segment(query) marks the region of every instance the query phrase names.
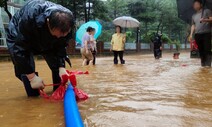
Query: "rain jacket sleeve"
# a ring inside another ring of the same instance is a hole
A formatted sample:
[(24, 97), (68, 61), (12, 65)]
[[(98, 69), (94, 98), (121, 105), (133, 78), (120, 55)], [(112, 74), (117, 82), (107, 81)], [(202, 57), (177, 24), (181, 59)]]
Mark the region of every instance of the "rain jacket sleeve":
[[(38, 29), (42, 27), (45, 22), (47, 17), (51, 14), (52, 11), (56, 10), (60, 10), (69, 12), (72, 14), (69, 10), (61, 6), (51, 2), (43, 0), (32, 0), (28, 2), (27, 2), (13, 17), (10, 22), (8, 28), (7, 43), (9, 51), (12, 57), (13, 62), (18, 73), (25, 74), (29, 74), (34, 72), (34, 66), (35, 65), (31, 64), (33, 60), (31, 59), (33, 54), (30, 50), (31, 43), (35, 40), (33, 39), (37, 39), (36, 36), (39, 35)], [(65, 66), (64, 59), (66, 56), (66, 49), (67, 43), (65, 42), (69, 42), (70, 37), (68, 36), (59, 41), (60, 45), (56, 47), (54, 47), (53, 52), (54, 53), (57, 60), (55, 64), (56, 64), (60, 67), (64, 67)]]
[(57, 66), (61, 67), (65, 67), (65, 59), (67, 55), (66, 48), (68, 45), (69, 40), (70, 42), (72, 35), (71, 37), (71, 33), (70, 33), (64, 38), (66, 39), (64, 39), (60, 42), (58, 42), (62, 44), (57, 48), (56, 49), (56, 55), (58, 59), (58, 63), (59, 65)]

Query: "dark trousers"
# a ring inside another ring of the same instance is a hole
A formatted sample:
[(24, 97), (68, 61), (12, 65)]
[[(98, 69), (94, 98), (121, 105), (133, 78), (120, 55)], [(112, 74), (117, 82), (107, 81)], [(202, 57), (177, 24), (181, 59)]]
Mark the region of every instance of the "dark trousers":
[[(43, 55), (43, 56), (52, 72), (52, 74), (53, 84), (57, 84), (61, 82), (61, 80), (59, 74), (59, 66), (56, 64), (54, 63), (57, 63), (57, 58), (53, 55)], [(39, 96), (39, 93), (37, 89), (32, 89), (29, 81), (25, 74), (22, 74), (17, 71), (18, 70), (16, 66), (14, 64), (15, 72), (16, 77), (22, 81), (24, 85), (26, 92), (28, 96)], [(35, 72), (35, 65), (33, 57), (33, 55), (30, 55), (30, 57), (28, 59)], [(59, 86), (53, 86), (53, 90), (55, 91)], [(36, 74), (38, 75), (37, 72)]]
[(92, 50), (93, 60), (93, 65), (97, 64), (96, 63), (96, 50), (94, 50), (93, 52)]
[(154, 49), (154, 55), (155, 59), (158, 59), (162, 57), (162, 50), (158, 49)]
[(118, 64), (118, 56), (119, 56), (121, 63), (121, 64), (125, 64), (125, 62), (123, 58), (124, 51), (113, 51), (114, 55), (114, 64)]
[(204, 34), (195, 34), (195, 39), (197, 43), (198, 47), (201, 60), (201, 64), (204, 68), (204, 66), (208, 66), (211, 67), (211, 45), (212, 47), (211, 42), (211, 33), (206, 33)]
[[(96, 63), (96, 50), (94, 50), (93, 52), (92, 50), (93, 61), (93, 65), (97, 64)], [(86, 64), (89, 65), (89, 61), (88, 60)]]

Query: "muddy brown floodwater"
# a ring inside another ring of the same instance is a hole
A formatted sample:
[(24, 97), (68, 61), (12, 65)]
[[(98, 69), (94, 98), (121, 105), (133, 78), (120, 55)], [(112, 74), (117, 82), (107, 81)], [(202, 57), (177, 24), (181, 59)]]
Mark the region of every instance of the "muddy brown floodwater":
[[(188, 53), (183, 53), (180, 60), (172, 60), (172, 54), (167, 53), (162, 60), (154, 60), (152, 55), (134, 55), (126, 56), (126, 65), (112, 65), (112, 57), (106, 57), (98, 58), (96, 66), (86, 67), (81, 67), (81, 59), (72, 59), (73, 66), (72, 70), (88, 70), (91, 74), (77, 76), (78, 82), (78, 87), (82, 89), (88, 93), (90, 97), (86, 102), (79, 103), (79, 108), (86, 127), (212, 127), (212, 69), (206, 69), (199, 67), (199, 60), (195, 59), (190, 59)], [(0, 65), (0, 127), (64, 127), (63, 101), (53, 102), (40, 98), (27, 98), (25, 92), (24, 88), (21, 82), (15, 78), (12, 63), (10, 62), (2, 62)], [(36, 61), (36, 68), (40, 75), (47, 84), (51, 83), (51, 74), (45, 62), (46, 61)], [(52, 88), (47, 88), (46, 91), (51, 93)]]

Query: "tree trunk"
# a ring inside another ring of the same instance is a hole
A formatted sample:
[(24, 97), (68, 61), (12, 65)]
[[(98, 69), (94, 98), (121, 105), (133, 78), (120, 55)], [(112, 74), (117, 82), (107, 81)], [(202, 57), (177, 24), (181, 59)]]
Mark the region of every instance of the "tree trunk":
[(163, 32), (164, 26), (162, 24), (161, 31), (161, 35)]
[(147, 37), (148, 26), (148, 22), (145, 22), (145, 34)]
[(76, 14), (76, 2), (77, 1), (73, 0), (73, 11), (74, 9), (73, 14), (76, 21), (77, 16), (76, 18), (77, 15)]
[(162, 21), (163, 15), (162, 13), (161, 18), (158, 25), (157, 30), (157, 34), (159, 32), (160, 28), (161, 25), (163, 20)]
[(91, 4), (90, 0), (88, 0), (88, 5), (89, 3), (88, 10), (88, 22), (90, 19), (90, 7), (91, 9), (90, 4)]
[(88, 21), (87, 16), (87, 11), (86, 4), (86, 0), (84, 0), (84, 14), (85, 22), (87, 22)]
[(117, 1), (115, 0), (114, 8), (115, 6), (114, 11), (114, 20), (117, 16)]

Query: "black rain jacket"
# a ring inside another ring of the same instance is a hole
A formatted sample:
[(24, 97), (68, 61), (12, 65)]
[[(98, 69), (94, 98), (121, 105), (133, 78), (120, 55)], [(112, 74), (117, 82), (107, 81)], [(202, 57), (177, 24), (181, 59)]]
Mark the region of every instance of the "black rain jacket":
[(156, 36), (153, 41), (154, 47), (154, 49), (160, 49), (160, 48), (162, 45), (161, 36), (157, 35)]
[(66, 49), (67, 43), (70, 39), (71, 38), (71, 34), (69, 34), (65, 37), (57, 38), (51, 35), (48, 28), (46, 21), (46, 19), (50, 16), (51, 12), (56, 10), (60, 10), (68, 12), (72, 15), (72, 12), (66, 8), (62, 6), (48, 1), (42, 0), (31, 0), (25, 4), (19, 11), (15, 13), (10, 22), (8, 27), (7, 42), (8, 48), (12, 58), (15, 68), (19, 70), (19, 73), (26, 74), (33, 73), (33, 68), (29, 59), (31, 55), (49, 55), (54, 56), (56, 60), (53, 61), (56, 63), (51, 63), (59, 67), (64, 67), (64, 59), (66, 56)]

